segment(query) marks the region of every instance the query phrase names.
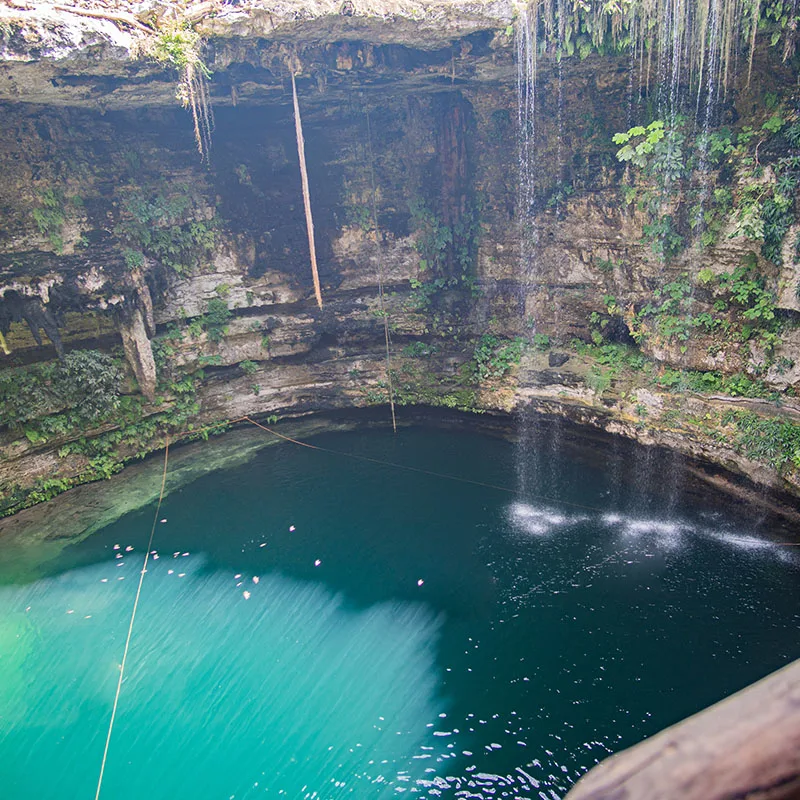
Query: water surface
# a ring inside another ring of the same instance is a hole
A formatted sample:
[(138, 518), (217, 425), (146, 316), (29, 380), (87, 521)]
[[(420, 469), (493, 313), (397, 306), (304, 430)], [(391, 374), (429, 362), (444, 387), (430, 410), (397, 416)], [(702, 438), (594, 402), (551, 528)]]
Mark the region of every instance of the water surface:
[[(283, 796), (299, 798), (422, 796), (559, 798), (596, 761), (698, 710), (800, 656), (799, 568), (794, 549), (768, 542), (739, 506), (675, 480), (650, 479), (647, 498), (623, 472), (600, 467), (594, 454), (542, 449), (521, 494), (288, 445), (263, 450), (250, 463), (206, 476), (169, 495), (162, 507), (135, 628), (101, 795), (118, 800)], [(0, 785), (7, 800), (93, 797), (130, 613), (155, 507), (150, 505), (65, 550), (34, 579), (0, 570)], [(430, 430), (326, 434), (312, 440), (323, 447), (514, 489), (520, 464), (511, 444), (483, 435)]]

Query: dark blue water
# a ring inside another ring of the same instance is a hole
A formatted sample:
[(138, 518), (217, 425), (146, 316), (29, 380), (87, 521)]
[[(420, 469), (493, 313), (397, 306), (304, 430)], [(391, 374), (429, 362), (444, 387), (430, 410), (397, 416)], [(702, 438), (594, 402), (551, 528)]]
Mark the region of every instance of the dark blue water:
[[(645, 499), (629, 472), (603, 468), (603, 454), (566, 448), (529, 474), (540, 476), (525, 496), (284, 444), (263, 451), (245, 466), (207, 476), (165, 498), (133, 636), (101, 796), (117, 800), (386, 797), (407, 793), (418, 796), (559, 798), (594, 763), (731, 693), (800, 655), (800, 566), (794, 548), (767, 542), (746, 508), (677, 480), (651, 480)], [(4, 800), (93, 797), (135, 589), (154, 510), (149, 506), (64, 551), (35, 582), (7, 576), (0, 590), (0, 791)], [(514, 489), (518, 465), (512, 444), (482, 435), (429, 430), (323, 435), (314, 444)]]

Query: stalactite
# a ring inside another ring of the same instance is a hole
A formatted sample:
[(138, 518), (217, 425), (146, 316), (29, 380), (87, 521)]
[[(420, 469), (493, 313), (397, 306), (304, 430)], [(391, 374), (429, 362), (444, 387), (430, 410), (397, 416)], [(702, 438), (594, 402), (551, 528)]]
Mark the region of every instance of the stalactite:
[(26, 322), (32, 335), (39, 346), (44, 345), (39, 331), (44, 331), (52, 343), (59, 358), (63, 358), (64, 350), (56, 318), (47, 306), (37, 297), (31, 297), (21, 299), (19, 313), (21, 318)]
[(316, 300), (320, 309), (323, 305), (317, 265), (313, 222), (306, 164), (304, 140), (294, 71), (292, 71), (291, 79), (292, 83), (293, 100), (296, 136), (306, 222), (313, 282)]

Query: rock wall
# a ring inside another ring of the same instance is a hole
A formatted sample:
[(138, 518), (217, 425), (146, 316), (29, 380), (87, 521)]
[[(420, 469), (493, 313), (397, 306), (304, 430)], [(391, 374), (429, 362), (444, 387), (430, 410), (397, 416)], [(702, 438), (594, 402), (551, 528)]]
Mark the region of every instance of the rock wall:
[[(209, 165), (197, 157), (190, 115), (175, 102), (177, 73), (136, 54), (144, 34), (133, 24), (56, 10), (4, 9), (0, 77), (0, 216), (0, 328), (6, 353), (0, 356), (0, 510), (8, 513), (83, 481), (103, 478), (172, 438), (249, 415), (281, 418), (367, 405), (439, 405), (482, 412), (515, 413), (530, 408), (692, 454), (783, 490), (800, 491), (800, 340), (793, 222), (781, 266), (763, 257), (761, 238), (742, 235), (734, 219), (744, 184), (733, 161), (694, 171), (651, 213), (654, 177), (617, 161), (611, 136), (648, 117), (647, 97), (632, 99), (629, 59), (610, 55), (539, 60), (534, 207), (520, 209), (516, 74), (511, 7), (506, 3), (408, 6), (393, 19), (303, 3), (264, 11), (226, 7), (201, 22), (215, 122)], [(733, 125), (760, 125), (770, 116), (760, 99), (774, 94), (788, 126), (796, 121), (796, 72), (765, 47), (757, 52), (758, 86), (739, 87), (720, 113)], [(53, 366), (60, 355), (87, 350), (112, 354), (120, 372), (115, 391), (97, 390), (90, 369), (73, 380), (100, 398), (94, 415), (82, 414)], [(314, 303), (291, 103), (291, 70), (298, 78), (324, 306)], [(731, 186), (734, 208), (717, 219), (715, 241), (698, 248), (689, 207), (703, 187)], [(686, 246), (666, 257), (647, 228), (668, 215), (679, 222)], [(759, 153), (769, 170), (790, 146), (777, 133)], [(760, 294), (727, 278), (748, 263)], [(533, 242), (530, 264), (521, 259), (520, 235)], [(391, 336), (390, 359), (385, 359), (384, 318)], [(733, 290), (750, 293), (738, 304)]]

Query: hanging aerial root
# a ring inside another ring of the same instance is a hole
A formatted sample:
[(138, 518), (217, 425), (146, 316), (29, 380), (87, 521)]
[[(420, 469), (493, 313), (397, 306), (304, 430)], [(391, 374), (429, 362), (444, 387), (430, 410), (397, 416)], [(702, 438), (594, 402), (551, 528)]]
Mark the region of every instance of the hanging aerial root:
[(312, 273), (315, 295), (319, 309), (323, 306), (316, 256), (313, 220), (312, 214), (306, 164), (304, 142), (294, 70), (291, 77), (292, 82), (293, 100), (298, 156), (300, 167), (302, 188)]
[(308, 190), (308, 172), (306, 168), (306, 147), (303, 138), (303, 124), (300, 118), (300, 105), (297, 100), (297, 84), (292, 71), (292, 98), (294, 102), (294, 129), (297, 136), (297, 157), (300, 162), (300, 181), (303, 187), (303, 205), (306, 211), (306, 230), (308, 234), (308, 249), (311, 256), (311, 275), (314, 280), (314, 294), (317, 299), (317, 305), (322, 309), (322, 290), (319, 284), (319, 273), (317, 269), (317, 250), (314, 244), (314, 219), (311, 215), (311, 196)]
[(202, 65), (190, 62), (184, 67), (181, 79), (181, 99), (185, 107), (189, 108), (192, 115), (194, 134), (196, 145), (202, 160), (209, 162), (212, 138), (213, 124), (213, 112), (211, 106), (206, 71)]
[(140, 53), (149, 57), (162, 64), (178, 70), (179, 74), (177, 97), (181, 104), (190, 111), (192, 117), (194, 136), (197, 148), (202, 160), (208, 163), (210, 155), (213, 119), (208, 82), (211, 73), (200, 54), (204, 43), (204, 39), (183, 20), (168, 21), (140, 46)]

